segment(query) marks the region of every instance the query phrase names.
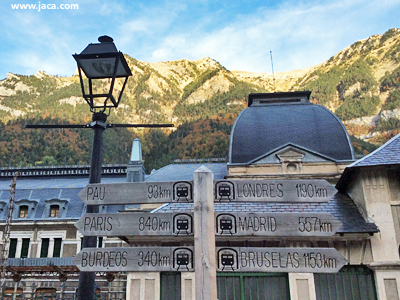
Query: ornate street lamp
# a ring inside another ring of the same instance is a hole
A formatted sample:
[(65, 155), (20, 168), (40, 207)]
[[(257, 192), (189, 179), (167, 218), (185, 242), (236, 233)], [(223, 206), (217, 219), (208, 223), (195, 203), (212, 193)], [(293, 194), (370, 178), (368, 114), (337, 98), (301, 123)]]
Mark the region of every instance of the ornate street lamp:
[[(100, 111), (103, 112), (108, 108), (109, 109), (118, 107), (120, 101), (128, 79), (132, 74), (122, 52), (118, 51), (111, 37), (107, 36), (102, 36), (97, 39), (101, 43), (90, 44), (79, 54), (72, 55), (77, 63), (83, 97), (89, 105), (92, 112)], [(94, 91), (95, 80), (103, 80), (108, 78), (109, 84), (109, 91), (99, 92)], [(124, 79), (121, 90), (114, 96), (114, 88), (117, 78), (122, 78)], [(88, 86), (86, 91), (85, 89), (85, 80), (82, 73), (85, 75), (88, 80)]]
[[(107, 126), (106, 121), (108, 116), (105, 112), (108, 108), (108, 115), (112, 107), (118, 107), (124, 89), (128, 79), (132, 74), (122, 53), (118, 51), (111, 37), (103, 36), (98, 39), (100, 43), (94, 44), (90, 44), (79, 54), (73, 55), (77, 63), (83, 97), (88, 103), (93, 114), (92, 118), (93, 122), (90, 126), (94, 130), (89, 181), (90, 184), (101, 182), (103, 139), (103, 133)], [(78, 300), (90, 300), (94, 299), (95, 289), (95, 272), (80, 272), (79, 278), (78, 295)], [(108, 92), (96, 92), (94, 88), (95, 80), (103, 80), (108, 79), (109, 87)], [(93, 237), (83, 236), (82, 248), (95, 248), (97, 245), (97, 237)], [(118, 96), (112, 95), (115, 86), (116, 78), (125, 78)], [(98, 206), (88, 205), (85, 213), (99, 213)], [(83, 78), (82, 71), (88, 79), (88, 94), (85, 89), (85, 79)]]

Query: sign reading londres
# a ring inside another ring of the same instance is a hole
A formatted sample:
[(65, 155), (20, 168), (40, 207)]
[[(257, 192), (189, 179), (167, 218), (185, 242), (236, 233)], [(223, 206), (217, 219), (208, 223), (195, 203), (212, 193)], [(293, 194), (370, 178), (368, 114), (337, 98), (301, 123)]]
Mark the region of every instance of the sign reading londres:
[[(326, 202), (330, 200), (336, 192), (336, 189), (325, 180), (222, 180), (214, 182), (214, 193), (215, 201), (222, 202), (246, 202), (250, 201), (263, 202)], [(89, 205), (135, 204), (150, 203), (170, 203), (193, 202), (193, 181), (172, 181), (170, 182), (151, 182), (129, 183), (97, 184), (89, 184), (78, 194), (83, 201)]]

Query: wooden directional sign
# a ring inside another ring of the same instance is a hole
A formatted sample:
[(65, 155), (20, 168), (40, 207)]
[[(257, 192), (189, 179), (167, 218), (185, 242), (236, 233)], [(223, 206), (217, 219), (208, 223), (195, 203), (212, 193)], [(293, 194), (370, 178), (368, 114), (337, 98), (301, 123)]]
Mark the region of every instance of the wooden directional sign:
[(131, 212), (127, 213), (105, 214), (85, 214), (75, 225), (80, 232), (86, 236), (123, 236), (127, 235), (132, 236), (136, 235), (141, 236), (188, 236), (193, 235), (193, 218), (192, 213), (150, 213)]
[(150, 271), (154, 272), (169, 271), (194, 271), (194, 265), (193, 247), (112, 247), (103, 249), (89, 248), (84, 248), (72, 259), (73, 263), (78, 267), (80, 271), (100, 272), (111, 271), (119, 272)]
[[(215, 212), (215, 221), (216, 227), (215, 232), (217, 236), (331, 236), (335, 234), (341, 226), (341, 222), (332, 215), (327, 213), (219, 213)], [(80, 232), (86, 236), (193, 236), (193, 213), (150, 213), (130, 212), (128, 213), (106, 214), (85, 214), (75, 225)]]
[(171, 181), (169, 182), (151, 182), (129, 183), (97, 184), (88, 184), (78, 195), (87, 205), (111, 205), (153, 203), (186, 202), (193, 202), (193, 181)]
[[(261, 272), (334, 273), (339, 271), (346, 262), (345, 258), (334, 248), (256, 248), (226, 247), (216, 249), (217, 263), (217, 270), (224, 272)], [(194, 271), (194, 255), (192, 247), (112, 247), (103, 249), (89, 248), (84, 248), (72, 259), (73, 263), (82, 271), (99, 272), (121, 272), (152, 271), (156, 272), (167, 271)]]
[(346, 262), (345, 258), (334, 248), (239, 248), (216, 248), (217, 258), (217, 271), (244, 272), (275, 272), (320, 273), (336, 273), (343, 267)]
[[(222, 180), (214, 182), (214, 190), (215, 200), (219, 202), (247, 202), (251, 201), (264, 202), (326, 202), (330, 200), (336, 192), (336, 189), (325, 180), (320, 180)], [(193, 181), (171, 181), (169, 182), (150, 182), (128, 183), (98, 184), (88, 184), (78, 195), (87, 205), (108, 205), (154, 203), (193, 202)]]
[(329, 213), (216, 213), (216, 232), (217, 236), (301, 236), (333, 236), (340, 228), (343, 224)]
[(315, 179), (317, 180), (280, 180), (222, 180), (214, 182), (215, 190), (214, 192), (216, 201), (235, 202), (247, 202), (251, 201), (264, 202), (326, 202), (330, 200), (336, 192), (335, 188), (325, 180)]

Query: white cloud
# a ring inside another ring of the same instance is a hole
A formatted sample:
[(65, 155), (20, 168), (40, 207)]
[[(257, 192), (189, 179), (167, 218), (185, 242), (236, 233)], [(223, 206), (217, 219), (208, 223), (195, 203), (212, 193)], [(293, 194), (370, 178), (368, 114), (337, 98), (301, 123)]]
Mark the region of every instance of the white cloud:
[[(381, 4), (376, 1), (347, 1), (325, 2), (313, 4), (284, 5), (275, 10), (261, 9), (254, 14), (241, 17), (224, 28), (217, 29), (211, 33), (201, 32), (192, 32), (178, 38), (173, 34), (166, 37), (149, 60), (160, 59), (172, 52), (177, 57), (197, 59), (202, 56), (208, 56), (219, 61), (227, 68), (262, 72), (270, 71), (270, 49), (273, 53), (276, 70), (282, 71), (308, 67), (322, 62), (358, 39), (369, 37), (368, 30), (363, 30), (368, 23), (372, 21), (367, 19), (376, 13), (375, 8)], [(349, 40), (349, 44), (343, 43)]]

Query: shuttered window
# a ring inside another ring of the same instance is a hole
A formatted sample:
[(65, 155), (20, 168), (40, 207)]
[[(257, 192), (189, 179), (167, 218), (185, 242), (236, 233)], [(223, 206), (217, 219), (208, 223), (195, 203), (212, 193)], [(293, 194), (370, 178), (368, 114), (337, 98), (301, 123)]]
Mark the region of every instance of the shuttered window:
[(181, 276), (180, 272), (161, 272), (161, 300), (181, 300)]
[(40, 257), (43, 258), (49, 257), (48, 256), (49, 242), (49, 238), (42, 238), (41, 249)]
[(22, 241), (21, 256), (19, 257), (23, 258), (27, 258), (28, 256), (29, 251), (29, 247), (30, 239), (28, 238), (23, 238)]
[(11, 238), (10, 240), (9, 249), (8, 257), (11, 258), (15, 258), (16, 256), (17, 241), (19, 241), (15, 238)]
[(54, 244), (53, 257), (61, 257), (61, 252), (62, 238), (55, 238), (54, 240)]
[(287, 274), (281, 273), (217, 273), (217, 298), (220, 300), (289, 300), (289, 286)]
[(344, 299), (359, 300), (376, 300), (377, 298), (375, 287), (373, 272), (365, 266), (344, 266), (338, 273), (334, 274), (325, 273), (318, 274), (314, 274), (314, 276), (317, 300), (340, 300)]

